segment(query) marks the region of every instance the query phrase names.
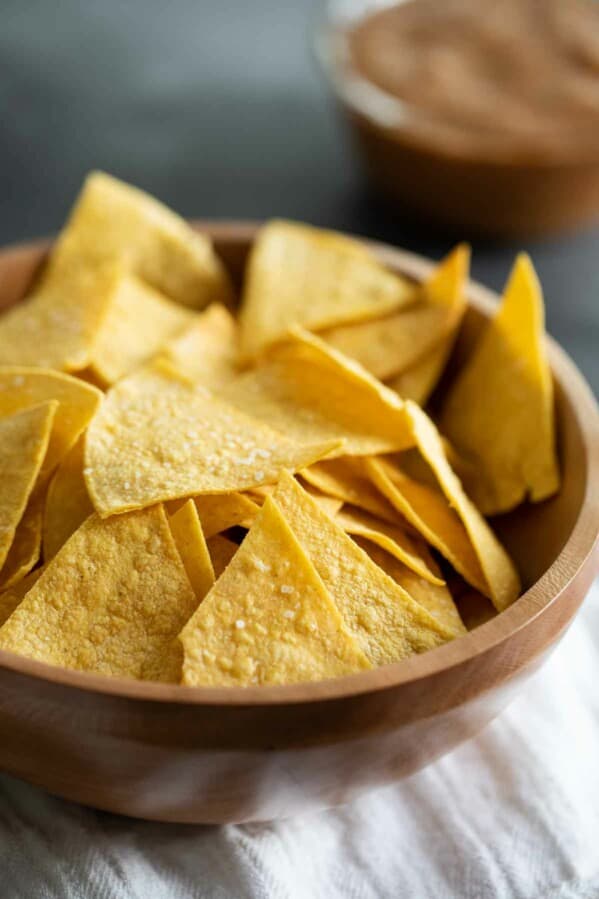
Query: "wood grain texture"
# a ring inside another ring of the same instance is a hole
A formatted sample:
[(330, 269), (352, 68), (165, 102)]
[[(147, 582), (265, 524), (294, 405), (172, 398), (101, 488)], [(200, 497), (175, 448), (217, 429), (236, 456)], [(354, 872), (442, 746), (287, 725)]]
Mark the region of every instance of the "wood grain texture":
[[(214, 822), (265, 820), (342, 803), (370, 788), (388, 783), (419, 769), (478, 732), (503, 709), (562, 636), (584, 598), (599, 567), (599, 420), (593, 396), (572, 362), (552, 340), (547, 343), (555, 381), (560, 456), (564, 480), (560, 495), (536, 506), (526, 506), (494, 522), (521, 569), (527, 590), (511, 608), (459, 640), (407, 661), (338, 680), (313, 684), (251, 688), (190, 688), (112, 679), (54, 668), (0, 651), (0, 768), (69, 799), (119, 813), (163, 821)], [(47, 241), (0, 251), (0, 308), (19, 300), (44, 258)], [(253, 224), (198, 224), (214, 237), (218, 251), (238, 282), (255, 228)], [(470, 309), (447, 378), (454, 374), (497, 297), (478, 285), (470, 286)], [(411, 254), (372, 244), (382, 261), (418, 281), (425, 277), (433, 264)]]

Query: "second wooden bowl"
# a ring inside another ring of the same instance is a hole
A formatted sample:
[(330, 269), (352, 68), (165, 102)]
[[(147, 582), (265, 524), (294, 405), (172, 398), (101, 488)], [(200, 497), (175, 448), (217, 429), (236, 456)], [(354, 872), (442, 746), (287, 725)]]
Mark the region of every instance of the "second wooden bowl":
[[(597, 536), (599, 516), (599, 430), (597, 410), (590, 389), (564, 352), (549, 339), (548, 350), (556, 387), (557, 417), (563, 484), (560, 494), (543, 504), (524, 506), (495, 524), (518, 564), (527, 590), (508, 610), (462, 638), (422, 656), (335, 681), (267, 688), (192, 688), (119, 680), (56, 668), (0, 651), (0, 769), (69, 799), (122, 814), (164, 821), (207, 823), (273, 819), (341, 803), (370, 788), (389, 783), (418, 770), (478, 732), (503, 709), (560, 638), (582, 602), (598, 569)], [(0, 308), (20, 300), (44, 257), (48, 243), (37, 243), (0, 251)], [(234, 277), (238, 278), (255, 233), (255, 225), (203, 225)], [(480, 286), (470, 286), (470, 307), (456, 352), (457, 364), (492, 308), (494, 296)], [(430, 272), (430, 262), (388, 247), (375, 246), (378, 256), (391, 268), (420, 281)]]

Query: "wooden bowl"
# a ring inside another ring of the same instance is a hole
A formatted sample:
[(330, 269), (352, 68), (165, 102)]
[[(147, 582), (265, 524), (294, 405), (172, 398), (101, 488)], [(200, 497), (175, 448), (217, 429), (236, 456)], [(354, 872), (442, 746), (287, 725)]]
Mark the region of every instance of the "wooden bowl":
[[(334, 681), (277, 687), (237, 688), (190, 688), (107, 678), (58, 668), (0, 651), (0, 768), (63, 797), (117, 813), (164, 821), (209, 823), (272, 819), (342, 803), (370, 788), (386, 784), (418, 770), (478, 732), (503, 709), (557, 643), (577, 611), (598, 569), (597, 535), (599, 516), (599, 431), (597, 410), (590, 389), (564, 352), (551, 339), (547, 342), (555, 383), (563, 488), (558, 496), (542, 504), (525, 507), (497, 521), (497, 527), (519, 565), (527, 590), (507, 611), (454, 642), (406, 661)], [(0, 305), (4, 308), (20, 299), (48, 250), (45, 241), (0, 251)], [(234, 277), (238, 278), (255, 232), (253, 224), (203, 224)], [(492, 308), (493, 294), (473, 284), (468, 292), (471, 304), (457, 351), (458, 359)], [(401, 251), (374, 244), (378, 256), (392, 268), (420, 281), (431, 270), (431, 262)]]

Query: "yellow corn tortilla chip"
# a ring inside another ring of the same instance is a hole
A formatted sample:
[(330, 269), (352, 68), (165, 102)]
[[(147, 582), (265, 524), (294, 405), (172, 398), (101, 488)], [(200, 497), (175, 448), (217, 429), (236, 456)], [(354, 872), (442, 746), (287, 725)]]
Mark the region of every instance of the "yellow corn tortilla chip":
[(553, 386), (544, 346), (544, 308), (541, 288), (529, 257), (522, 253), (517, 259), (507, 284), (501, 304), (493, 320), (487, 327), (446, 398), (441, 419), (442, 430), (462, 453), (475, 464), (477, 476), (468, 487), (473, 500), (485, 515), (508, 511), (529, 496), (534, 501), (542, 500), (559, 490), (559, 474), (555, 447)]
[(251, 529), (235, 556), (180, 635), (184, 650), (183, 683), (189, 685), (238, 685), (294, 683), (335, 677), (372, 667), (345, 626), (338, 610), (309, 559), (271, 498), (267, 498)]
[(20, 580), (4, 590), (0, 591), (0, 627), (4, 624), (43, 572), (44, 568), (40, 567), (30, 572)]
[(43, 528), (43, 550), (45, 562), (50, 560), (68, 539), (94, 510), (88, 493), (83, 474), (84, 439), (82, 435), (62, 461), (49, 484), (45, 506)]
[(253, 246), (248, 264), (240, 314), (241, 350), (244, 357), (253, 358), (267, 346), (281, 339), (291, 325), (300, 324), (311, 331), (343, 323), (372, 318), (394, 310), (411, 301), (413, 293), (413, 286), (400, 277), (386, 270), (363, 244), (338, 234), (287, 221), (271, 221), (262, 228)]
[(92, 348), (88, 366), (93, 377), (103, 386), (112, 384), (152, 357), (167, 340), (189, 325), (196, 318), (194, 314), (147, 285), (136, 276), (123, 270), (115, 283), (110, 305), (97, 339)]
[[(356, 536), (355, 541), (383, 571), (404, 589), (421, 605), (457, 637), (467, 632), (451, 594), (445, 583), (439, 577), (436, 585), (422, 578), (409, 567), (405, 565), (395, 556), (387, 552), (381, 547), (362, 537)], [(434, 566), (434, 562), (429, 554), (428, 563)]]
[(217, 580), (228, 565), (239, 548), (238, 544), (221, 534), (217, 534), (212, 537), (207, 539), (207, 544), (214, 571), (215, 577)]
[(28, 366), (65, 371), (77, 371), (87, 367), (109, 311), (121, 271), (119, 266), (108, 263), (96, 269), (73, 265), (67, 272), (59, 272), (37, 289), (34, 295), (10, 309), (0, 317), (0, 364)]
[(407, 402), (407, 409), (412, 424), (415, 441), (422, 455), (437, 477), (439, 485), (451, 507), (455, 510), (463, 524), (479, 560), (487, 586), (487, 590), (481, 591), (491, 598), (498, 611), (502, 611), (518, 597), (521, 587), (519, 577), (512, 561), (483, 517), (464, 491), (460, 481), (447, 461), (441, 437), (431, 419), (414, 402)]
[(466, 307), (464, 285), (467, 278), (469, 261), (469, 247), (462, 245), (453, 250), (437, 267), (427, 281), (419, 289), (414, 287), (414, 303), (396, 313), (365, 322), (339, 326), (322, 332), (320, 336), (337, 350), (356, 360), (377, 378), (387, 379), (409, 368), (424, 358), (439, 344), (451, 348), (450, 335), (455, 333)]
[(341, 613), (344, 621), (369, 660), (374, 665), (386, 664), (435, 647), (449, 640), (453, 635), (378, 567), (313, 500), (288, 473), (284, 472), (273, 497), (303, 548), (308, 555)]
[(214, 583), (215, 575), (211, 559), (196, 507), (193, 500), (188, 500), (182, 507), (169, 517), (170, 528), (190, 582), (194, 590), (198, 601), (202, 600)]
[(412, 439), (405, 426), (402, 401), (391, 391), (350, 360), (326, 346), (320, 339), (299, 328), (289, 334), (289, 342), (274, 348), (264, 361), (223, 388), (221, 395), (243, 411), (254, 416), (287, 436), (300, 442), (337, 440), (341, 442), (338, 455), (367, 455), (388, 452), (409, 447)]
[(277, 480), (281, 468), (300, 468), (324, 456), (337, 445), (333, 442), (309, 446), (296, 444), (214, 396), (205, 387), (183, 380), (172, 370), (157, 365), (143, 369), (122, 380), (109, 391), (100, 410), (91, 423), (87, 433), (84, 474), (92, 502), (102, 517), (168, 500), (208, 493), (228, 493)]
[(440, 344), (429, 351), (425, 357), (421, 359), (401, 373), (395, 375), (387, 381), (387, 386), (396, 391), (403, 400), (411, 399), (424, 407), (436, 386), (444, 370), (455, 341), (455, 333), (451, 339), (446, 339)]
[(87, 519), (57, 554), (0, 630), (0, 647), (55, 665), (98, 673), (169, 682), (180, 681), (182, 654), (176, 636), (197, 607), (197, 601), (172, 537), (164, 510), (159, 506), (104, 520), (95, 515)]
[(346, 505), (335, 517), (336, 523), (348, 534), (361, 537), (372, 543), (376, 544), (396, 558), (421, 578), (432, 584), (441, 585), (445, 583), (427, 562), (425, 555), (430, 558), (430, 554), (426, 553), (426, 545), (413, 537), (400, 526), (387, 523), (361, 510)]
[(186, 306), (201, 309), (212, 301), (230, 302), (232, 292), (228, 277), (208, 238), (191, 229), (184, 220), (157, 200), (138, 189), (101, 172), (92, 172), (86, 179), (77, 201), (52, 253), (42, 283), (55, 276), (56, 270), (67, 271), (72, 264), (96, 268), (107, 260), (118, 259), (130, 270), (156, 289)]
[(488, 592), (488, 587), (480, 563), (464, 526), (456, 512), (451, 508), (443, 494), (440, 490), (414, 480), (388, 461), (379, 459), (369, 459), (366, 464), (374, 483), (395, 507), (416, 529), (428, 543), (436, 548), (466, 580), (482, 592)]
[(40, 473), (40, 479), (43, 479), (53, 471), (85, 429), (97, 410), (102, 400), (102, 393), (94, 387), (66, 374), (39, 369), (8, 366), (0, 368), (0, 416), (4, 416), (37, 404), (53, 400), (58, 402), (47, 450)]
[(175, 337), (166, 343), (159, 355), (173, 367), (190, 379), (215, 389), (234, 378), (238, 375), (237, 361), (238, 351), (237, 324), (230, 312), (221, 304), (212, 304)]
[(238, 525), (249, 527), (259, 510), (259, 506), (247, 495), (235, 492), (235, 493), (199, 496), (194, 498), (204, 534), (207, 539), (226, 530), (231, 527)]
[(48, 446), (58, 404), (56, 401), (48, 401), (0, 418), (0, 570), (4, 566), (16, 533), (39, 475)]
[(331, 460), (322, 460), (300, 471), (301, 478), (325, 494), (362, 509), (391, 524), (397, 524), (399, 516), (394, 508), (373, 484), (365, 467), (365, 460), (358, 458), (341, 457)]
[[(303, 479), (300, 479), (301, 487), (309, 493), (322, 510), (326, 512), (330, 517), (334, 518), (343, 505), (343, 500), (330, 496), (316, 488)], [(256, 488), (250, 492), (258, 505), (263, 505), (265, 498), (273, 493), (277, 485), (268, 485), (261, 488)]]
[(45, 500), (44, 484), (33, 489), (22, 517), (17, 526), (13, 540), (3, 565), (0, 571), (0, 589), (5, 589), (22, 580), (34, 567), (40, 559), (42, 539), (42, 528)]

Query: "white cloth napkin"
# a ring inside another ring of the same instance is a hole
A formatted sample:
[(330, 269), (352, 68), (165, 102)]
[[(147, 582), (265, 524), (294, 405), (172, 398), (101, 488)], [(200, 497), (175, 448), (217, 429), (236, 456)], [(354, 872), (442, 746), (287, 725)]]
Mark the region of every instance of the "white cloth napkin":
[(512, 897), (519, 899), (592, 899), (599, 897), (599, 583), (558, 649), (508, 710), (479, 737), (397, 786), (376, 791), (340, 809), (266, 825), (203, 827), (151, 824), (99, 813), (57, 800), (7, 776), (0, 776), (0, 896), (7, 899), (196, 899), (405, 899), (422, 899)]

